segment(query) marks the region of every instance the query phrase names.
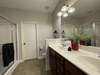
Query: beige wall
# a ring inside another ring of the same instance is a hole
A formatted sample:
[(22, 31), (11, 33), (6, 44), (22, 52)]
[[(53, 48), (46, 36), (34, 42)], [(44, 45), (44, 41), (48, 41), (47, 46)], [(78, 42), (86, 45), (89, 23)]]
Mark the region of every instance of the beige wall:
[[(22, 57), (21, 55), (23, 54), (21, 53), (22, 51), (21, 52), (22, 48), (21, 44), (22, 46), (21, 41), (21, 22), (30, 21), (37, 23), (38, 25), (42, 25), (46, 26), (44, 25), (48, 26), (49, 29), (49, 26), (51, 30), (52, 26), (52, 16), (50, 14), (44, 13), (33, 12), (29, 11), (21, 10), (14, 9), (4, 8), (0, 8), (0, 15), (3, 15), (4, 16), (13, 22), (15, 22), (18, 26), (18, 32), (19, 36), (18, 34), (19, 38), (19, 42), (18, 40), (19, 44), (19, 50), (20, 56), (19, 54), (20, 58), (19, 56), (20, 60)], [(48, 35), (51, 36), (52, 38), (52, 35)], [(51, 32), (52, 34), (52, 29)], [(49, 33), (44, 33), (47, 34)], [(50, 31), (49, 32), (50, 34)]]

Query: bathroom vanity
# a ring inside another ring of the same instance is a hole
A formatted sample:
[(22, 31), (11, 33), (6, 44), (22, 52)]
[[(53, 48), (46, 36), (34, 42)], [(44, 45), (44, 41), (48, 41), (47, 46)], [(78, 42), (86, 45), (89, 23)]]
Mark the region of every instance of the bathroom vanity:
[(66, 59), (64, 58), (56, 52), (51, 48), (49, 46), (49, 52), (50, 66), (52, 75), (88, 75), (86, 73), (81, 70), (76, 66)]
[(57, 44), (51, 44), (51, 46), (50, 44), (48, 48), (49, 56), (49, 62), (51, 71), (51, 75), (100, 75), (100, 67), (98, 67), (94, 65), (96, 63), (94, 62), (93, 64), (89, 64), (93, 61), (98, 60), (98, 62), (95, 62), (98, 64), (100, 62), (99, 58), (94, 60), (94, 58), (92, 61), (92, 57), (95, 58), (95, 54), (84, 53), (86, 52), (80, 49), (79, 51), (70, 51), (72, 52), (67, 51), (67, 48), (66, 51), (63, 47), (59, 46), (55, 45)]

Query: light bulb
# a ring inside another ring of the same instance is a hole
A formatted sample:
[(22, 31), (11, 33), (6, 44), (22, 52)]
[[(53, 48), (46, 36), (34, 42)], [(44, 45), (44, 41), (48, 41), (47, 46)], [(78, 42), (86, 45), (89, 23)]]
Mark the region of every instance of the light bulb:
[(61, 11), (57, 13), (57, 16), (60, 16), (58, 17), (62, 16), (63, 13)]
[(72, 8), (69, 8), (68, 13), (72, 13), (75, 12), (76, 9), (74, 7), (70, 7)]
[(66, 17), (68, 17), (68, 13), (64, 13), (63, 15), (64, 19)]
[(67, 6), (63, 6), (61, 10), (62, 12), (66, 12), (67, 10)]

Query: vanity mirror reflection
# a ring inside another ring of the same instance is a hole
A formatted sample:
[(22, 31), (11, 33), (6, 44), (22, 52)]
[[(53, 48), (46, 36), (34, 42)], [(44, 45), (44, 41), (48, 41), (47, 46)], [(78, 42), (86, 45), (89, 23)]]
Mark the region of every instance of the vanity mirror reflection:
[[(66, 37), (70, 36), (74, 33), (76, 33), (80, 34), (81, 38), (85, 38), (86, 39), (86, 37), (88, 37), (87, 39), (89, 40), (86, 40), (85, 39), (85, 43), (87, 43), (82, 45), (89, 46), (95, 46), (100, 47), (100, 0), (78, 0), (77, 2), (72, 5), (73, 8), (74, 6), (75, 10), (73, 13), (69, 13), (68, 11), (68, 15), (65, 17), (62, 16), (62, 27), (63, 25), (62, 30), (63, 30), (65, 31)], [(84, 41), (84, 40), (82, 40), (80, 41), (84, 43)]]

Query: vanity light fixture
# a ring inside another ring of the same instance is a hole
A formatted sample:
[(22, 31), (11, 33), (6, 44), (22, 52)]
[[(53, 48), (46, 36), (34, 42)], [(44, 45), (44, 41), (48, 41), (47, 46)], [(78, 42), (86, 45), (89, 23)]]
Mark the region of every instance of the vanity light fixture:
[(75, 12), (76, 9), (74, 7), (70, 7), (68, 11), (68, 13), (72, 13)]
[(62, 12), (66, 12), (68, 8), (65, 4), (61, 9)]
[(61, 11), (57, 13), (57, 16), (61, 17), (63, 14)]
[(65, 18), (68, 17), (68, 13), (64, 13), (62, 16)]
[(61, 8), (61, 12), (60, 10), (57, 14), (58, 17), (62, 17), (61, 16), (65, 18), (66, 16), (67, 18), (69, 14), (75, 12), (76, 9), (73, 7), (68, 6), (70, 5), (65, 5)]

